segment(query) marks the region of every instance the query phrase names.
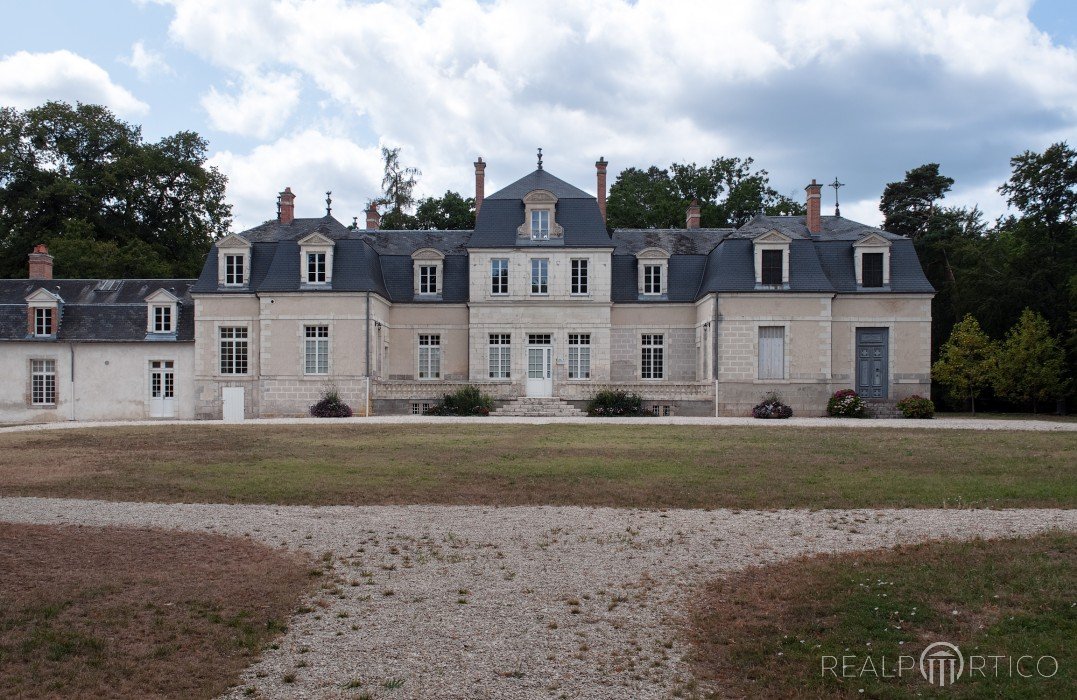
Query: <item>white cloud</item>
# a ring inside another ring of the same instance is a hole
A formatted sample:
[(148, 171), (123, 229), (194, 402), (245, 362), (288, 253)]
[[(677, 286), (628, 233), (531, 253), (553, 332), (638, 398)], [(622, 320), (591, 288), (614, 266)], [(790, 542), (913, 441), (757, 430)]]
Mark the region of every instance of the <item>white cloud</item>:
[(766, 3), (671, 3), (664, 0), (567, 0), (563, 2), (448, 0), (432, 5), (405, 1), (362, 4), (333, 0), (263, 0), (256, 2), (169, 0), (176, 10), (169, 30), (173, 39), (209, 62), (246, 78), (236, 96), (211, 91), (203, 101), (218, 129), (267, 138), (293, 108), (282, 74), (320, 91), (324, 100), (388, 143), (403, 145), (406, 162), (423, 168), (423, 191), (469, 190), (471, 160), (480, 153), (488, 160), (488, 191), (530, 170), (535, 146), (545, 147), (547, 168), (584, 187), (593, 187), (595, 157), (606, 156), (614, 173), (627, 166), (706, 160), (717, 155), (754, 155), (780, 191), (797, 190), (824, 171), (842, 175), (851, 202), (875, 200), (895, 173), (937, 160), (963, 191), (975, 192), (987, 186), (987, 176), (1020, 150), (1043, 147), (1049, 138), (1077, 138), (1077, 52), (1054, 44), (1028, 20), (1029, 0), (776, 0)]
[(242, 78), (239, 92), (230, 94), (219, 92), (214, 86), (202, 97), (201, 104), (206, 111), (214, 128), (225, 132), (264, 139), (269, 138), (281, 130), (298, 103), (300, 94), (300, 78), (298, 74), (269, 73), (264, 75), (251, 74)]
[(122, 116), (143, 115), (149, 111), (148, 105), (135, 97), (132, 93), (112, 81), (107, 71), (88, 59), (66, 50), (47, 53), (33, 53), (22, 51), (3, 57), (0, 61), (0, 104), (23, 109), (40, 105), (49, 100), (78, 101), (105, 105)]
[(162, 54), (151, 49), (147, 49), (143, 41), (137, 41), (132, 46), (130, 56), (121, 58), (122, 62), (134, 68), (142, 80), (148, 80), (156, 76), (167, 75), (173, 75), (174, 71), (165, 60)]

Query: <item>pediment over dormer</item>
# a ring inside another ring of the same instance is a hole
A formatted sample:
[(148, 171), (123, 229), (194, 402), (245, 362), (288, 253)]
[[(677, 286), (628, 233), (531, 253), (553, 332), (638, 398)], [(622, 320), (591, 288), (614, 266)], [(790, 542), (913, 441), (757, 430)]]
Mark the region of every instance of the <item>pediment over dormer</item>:
[(657, 259), (662, 260), (670, 258), (670, 253), (663, 249), (655, 247), (650, 247), (639, 251), (636, 255), (637, 259)]
[(61, 303), (63, 301), (60, 296), (50, 291), (43, 288), (39, 288), (25, 298), (25, 300), (28, 304), (43, 305), (53, 305)]
[(179, 303), (179, 298), (166, 289), (161, 288), (148, 295), (145, 299), (146, 303), (169, 304)]
[(870, 232), (860, 238), (854, 243), (854, 247), (883, 247), (887, 248), (891, 247), (891, 241), (879, 234), (874, 232)]
[(413, 253), (411, 257), (415, 260), (431, 260), (435, 261), (444, 260), (445, 256), (441, 251), (431, 248), (420, 248)]
[(792, 239), (788, 236), (775, 229), (772, 230), (758, 236), (754, 239), (754, 243), (759, 244), (790, 244)]
[(304, 237), (297, 242), (302, 247), (331, 247), (335, 245), (333, 240), (318, 232), (314, 232)]
[(217, 242), (217, 249), (248, 249), (251, 247), (251, 243), (246, 239), (234, 233), (226, 236)]
[(539, 204), (543, 203), (550, 204), (555, 204), (558, 200), (556, 196), (550, 191), (542, 189), (538, 189), (530, 192), (524, 196), (523, 201), (527, 204)]

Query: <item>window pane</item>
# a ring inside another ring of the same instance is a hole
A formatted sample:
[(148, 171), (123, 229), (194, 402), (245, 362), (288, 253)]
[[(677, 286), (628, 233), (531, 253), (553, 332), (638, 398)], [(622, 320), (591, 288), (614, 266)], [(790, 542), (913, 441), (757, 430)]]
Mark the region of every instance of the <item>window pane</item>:
[(884, 257), (883, 253), (862, 253), (862, 286), (867, 287), (883, 287), (883, 263)]
[(780, 285), (784, 283), (783, 274), (783, 251), (779, 250), (762, 250), (762, 276), (761, 283), (767, 285)]
[(508, 259), (493, 259), (491, 262), (491, 293), (496, 294), (508, 294)]
[(548, 293), (548, 259), (531, 259), (531, 293), (536, 294), (543, 294)]

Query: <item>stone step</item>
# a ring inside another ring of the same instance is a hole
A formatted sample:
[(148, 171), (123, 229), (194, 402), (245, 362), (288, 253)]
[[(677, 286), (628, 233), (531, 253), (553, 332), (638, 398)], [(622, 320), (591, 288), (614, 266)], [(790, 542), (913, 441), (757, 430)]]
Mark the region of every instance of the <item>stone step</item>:
[(491, 416), (520, 417), (583, 417), (586, 413), (557, 397), (518, 397), (492, 412)]

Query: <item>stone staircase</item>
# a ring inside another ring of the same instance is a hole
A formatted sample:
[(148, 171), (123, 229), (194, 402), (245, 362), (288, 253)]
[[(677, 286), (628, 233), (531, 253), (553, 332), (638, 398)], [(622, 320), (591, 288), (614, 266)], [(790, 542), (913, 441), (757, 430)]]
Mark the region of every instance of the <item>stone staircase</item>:
[(893, 400), (865, 399), (865, 402), (868, 407), (869, 412), (868, 417), (885, 419), (894, 418), (902, 418), (903, 416), (896, 406), (897, 401)]
[(521, 417), (585, 417), (586, 413), (557, 397), (519, 397), (492, 412), (490, 416)]

